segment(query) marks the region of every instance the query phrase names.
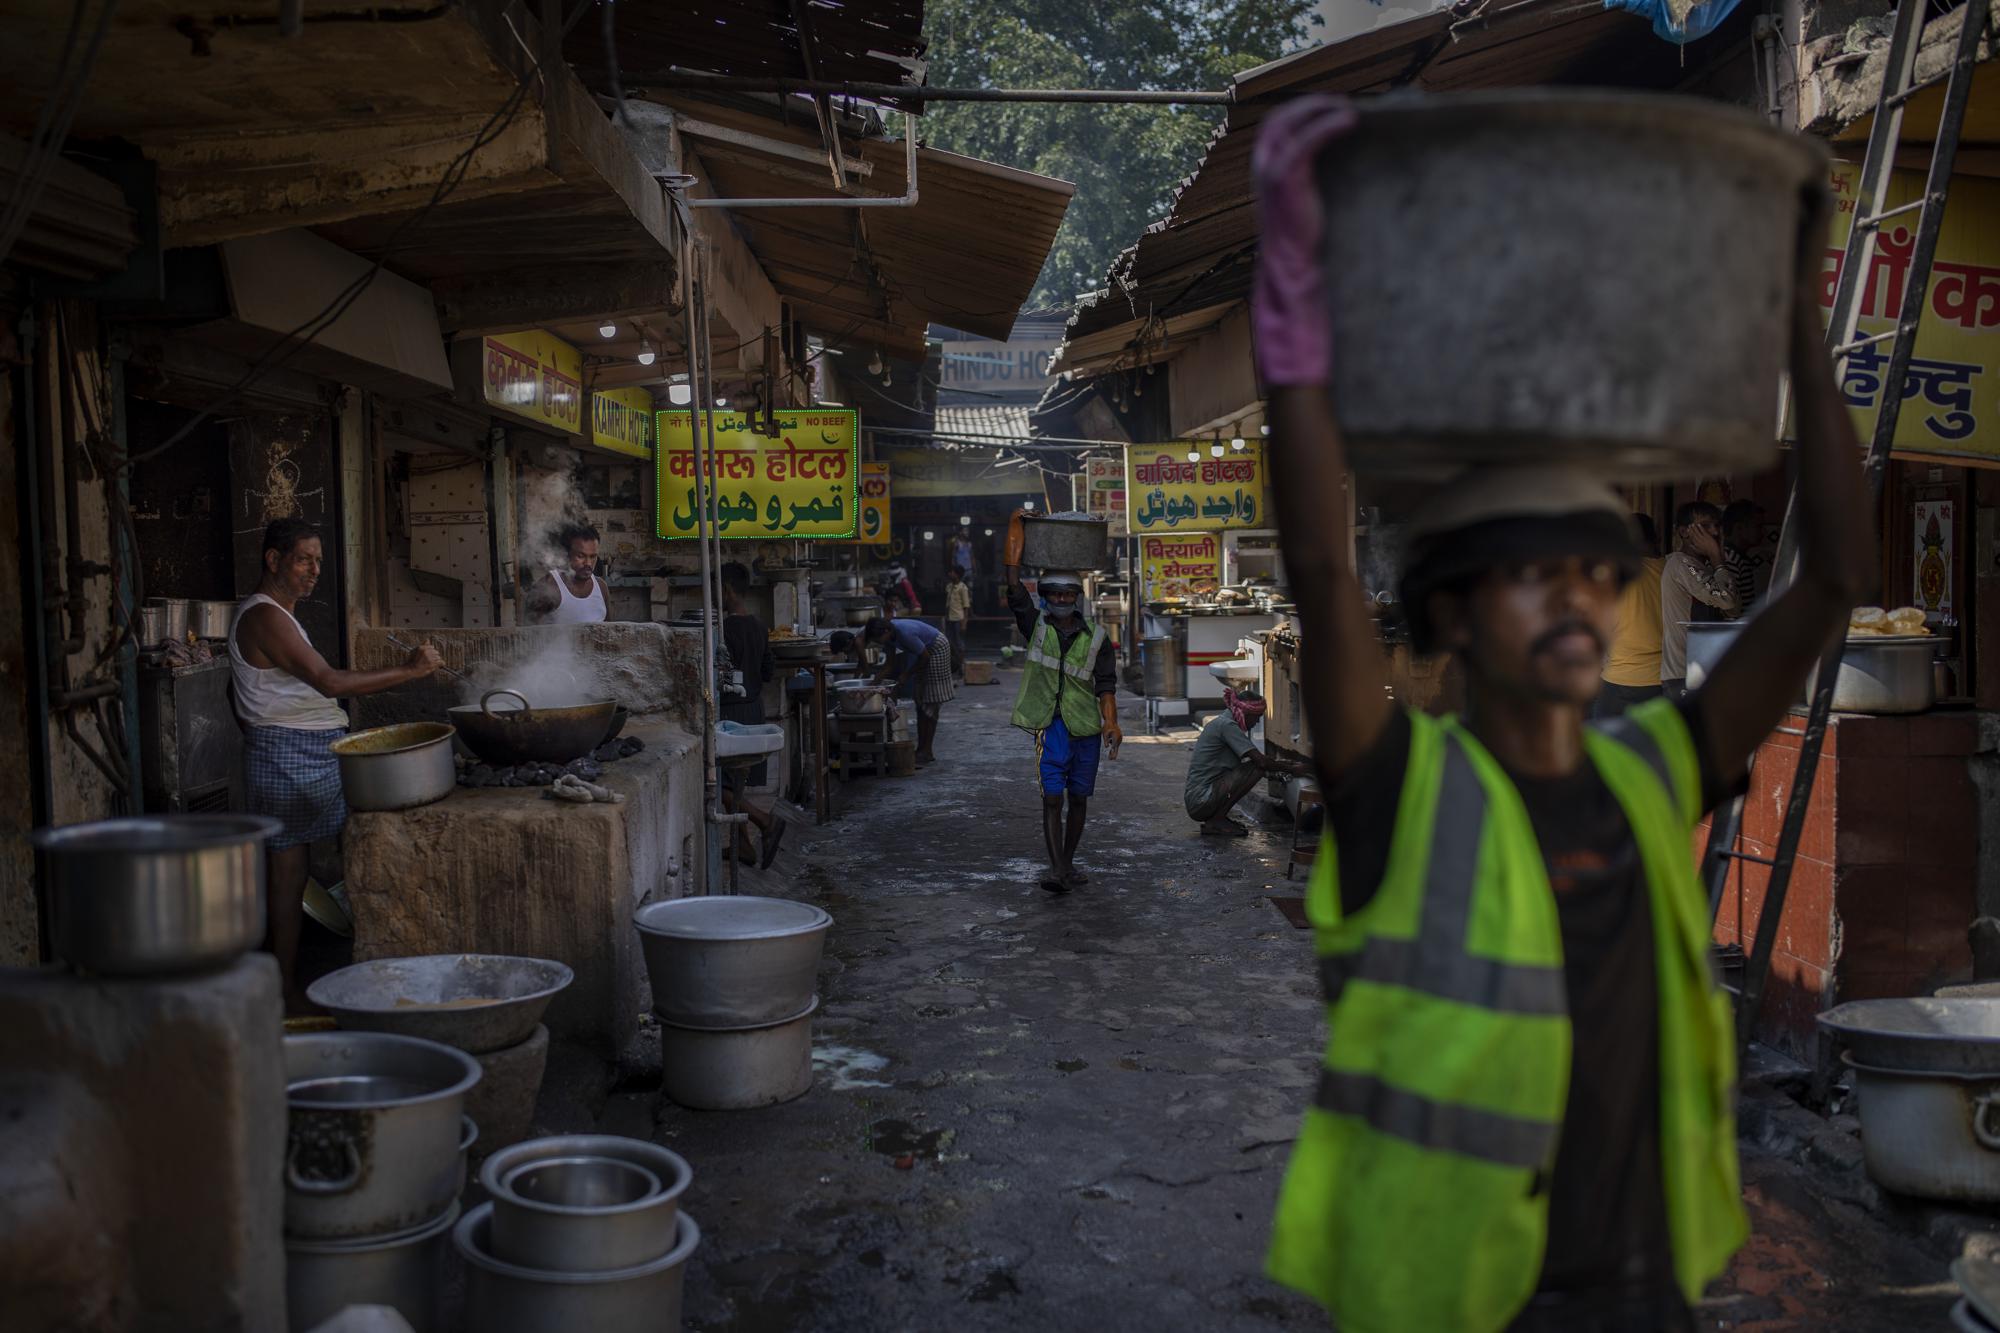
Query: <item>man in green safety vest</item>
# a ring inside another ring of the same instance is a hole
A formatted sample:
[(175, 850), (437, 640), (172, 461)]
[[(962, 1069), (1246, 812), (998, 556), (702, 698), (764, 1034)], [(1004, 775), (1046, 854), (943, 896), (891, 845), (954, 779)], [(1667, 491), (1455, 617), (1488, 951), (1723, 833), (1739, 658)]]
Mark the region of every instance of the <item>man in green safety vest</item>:
[[(1344, 1333), (1693, 1330), (1691, 1306), (1745, 1238), (1733, 1123), (1735, 1044), (1729, 1006), (1711, 981), (1707, 900), (1694, 871), (1690, 831), (1705, 809), (1744, 781), (1748, 756), (1784, 715), (1820, 651), (1873, 579), (1856, 439), (1825, 353), (1813, 281), (1801, 280), (1789, 337), (1799, 436), (1800, 575), (1761, 610), (1698, 692), (1588, 724), (1622, 585), (1640, 564), (1625, 505), (1603, 484), (1564, 469), (1485, 469), (1446, 485), (1408, 525), (1401, 605), (1420, 648), (1457, 654), (1466, 669), (1465, 718), (1434, 718), (1391, 704), (1380, 640), (1356, 585), (1344, 527), (1326, 518), (1347, 472), (1329, 388), (1334, 382), (1315, 157), (1357, 120), (1346, 101), (1312, 96), (1280, 107), (1263, 122), (1254, 162), (1263, 229), (1251, 311), (1259, 367), (1270, 396), (1275, 504), (1311, 672), (1302, 681), (1327, 819), (1307, 898), (1327, 1006), (1328, 1044), (1278, 1205), (1267, 1271), (1321, 1302)], [(1824, 222), (1816, 198), (1800, 253), (1816, 276)]]
[(1037, 581), (1038, 606), (1018, 577), (1024, 516), (1016, 513), (1010, 524), (1005, 555), (1006, 600), (1028, 645), (1023, 677), (1011, 722), (1036, 737), (1038, 772), (1043, 798), (1043, 826), (1048, 863), (1040, 881), (1044, 890), (1062, 894), (1089, 881), (1075, 862), (1102, 752), (1115, 759), (1123, 739), (1116, 712), (1116, 654), (1104, 628), (1083, 615), (1081, 578), (1072, 571), (1044, 570)]

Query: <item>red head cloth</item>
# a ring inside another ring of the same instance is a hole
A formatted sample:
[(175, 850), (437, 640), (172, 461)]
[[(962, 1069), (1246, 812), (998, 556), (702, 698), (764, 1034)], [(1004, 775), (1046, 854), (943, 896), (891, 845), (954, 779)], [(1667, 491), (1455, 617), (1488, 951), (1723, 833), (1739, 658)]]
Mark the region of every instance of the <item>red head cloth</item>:
[(1266, 712), (1266, 700), (1257, 696), (1243, 697), (1233, 689), (1225, 688), (1224, 699), (1233, 719), (1247, 733)]

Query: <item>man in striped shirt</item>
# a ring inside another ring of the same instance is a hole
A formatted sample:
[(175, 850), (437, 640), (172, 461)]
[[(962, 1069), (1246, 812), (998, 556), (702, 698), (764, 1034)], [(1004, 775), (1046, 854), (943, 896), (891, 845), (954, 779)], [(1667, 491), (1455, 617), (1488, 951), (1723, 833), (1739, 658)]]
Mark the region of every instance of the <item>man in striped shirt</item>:
[(1725, 565), (1733, 581), (1737, 597), (1736, 619), (1747, 618), (1768, 585), (1769, 575), (1768, 555), (1763, 550), (1764, 510), (1755, 501), (1746, 498), (1732, 502), (1722, 513), (1722, 527), (1725, 550)]

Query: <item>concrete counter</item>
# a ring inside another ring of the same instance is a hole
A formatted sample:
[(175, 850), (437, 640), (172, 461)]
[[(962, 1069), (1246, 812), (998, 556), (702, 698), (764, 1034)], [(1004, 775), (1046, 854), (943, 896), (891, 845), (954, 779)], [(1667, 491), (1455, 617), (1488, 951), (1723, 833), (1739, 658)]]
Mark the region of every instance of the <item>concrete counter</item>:
[(625, 803), (580, 805), (544, 798), (544, 788), (458, 789), (441, 801), (409, 811), (352, 815), (345, 836), (346, 884), (356, 928), (355, 959), (466, 952), (542, 957), (562, 961), (575, 970), (575, 982), (552, 1004), (545, 1021), (553, 1034), (617, 1055), (631, 1043), (650, 1000), (631, 914), (643, 903), (697, 892), (702, 781), (699, 740), (667, 722), (634, 720), (625, 732), (647, 742), (642, 752), (605, 766), (602, 784), (626, 796)]

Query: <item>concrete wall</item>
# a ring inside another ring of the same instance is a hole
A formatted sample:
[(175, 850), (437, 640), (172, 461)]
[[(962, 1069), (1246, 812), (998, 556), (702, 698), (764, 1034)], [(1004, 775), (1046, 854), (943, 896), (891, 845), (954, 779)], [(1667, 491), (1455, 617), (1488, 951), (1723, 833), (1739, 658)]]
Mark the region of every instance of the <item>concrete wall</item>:
[[(389, 641), (391, 634), (408, 644), (426, 640), (436, 646), (446, 666), (484, 681), (505, 679), (508, 670), (567, 644), (573, 645), (580, 673), (634, 714), (684, 721), (699, 716), (701, 693), (701, 637), (699, 629), (675, 628), (653, 622), (607, 622), (593, 625), (414, 631), (364, 627), (355, 632), (354, 667), (364, 671), (402, 663), (409, 653)], [(446, 707), (478, 701), (478, 690), (444, 675), (376, 695), (355, 698), (351, 713), (357, 728), (425, 718), (442, 719)]]
[(270, 956), (253, 953), (220, 970), (162, 978), (91, 980), (57, 968), (0, 971), (0, 1254), (0, 1325), (12, 1333), (69, 1330), (169, 1333), (279, 1330), (285, 1327), (281, 1173), (286, 1130), (278, 971)]
[(552, 1033), (616, 1055), (629, 1048), (650, 1002), (632, 916), (640, 904), (699, 892), (702, 776), (699, 745), (694, 737), (659, 719), (627, 727), (648, 744), (642, 753), (607, 766), (603, 783), (626, 796), (625, 803), (580, 806), (544, 798), (539, 788), (459, 790), (443, 801), (405, 812), (358, 814), (349, 819), (344, 843), (346, 886), (356, 922), (356, 959), (464, 952), (500, 953), (557, 959), (576, 971), (575, 982), (552, 1005), (545, 1020)]

